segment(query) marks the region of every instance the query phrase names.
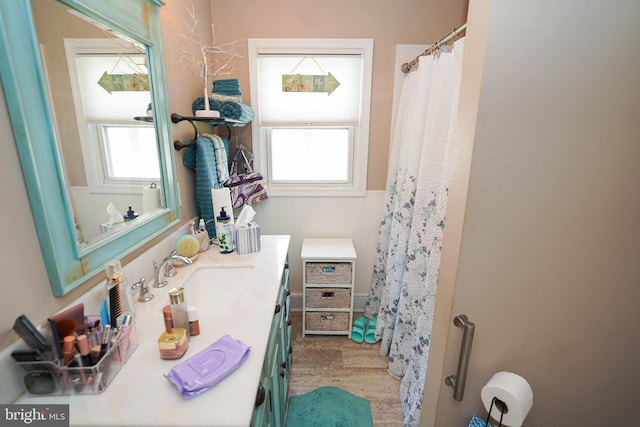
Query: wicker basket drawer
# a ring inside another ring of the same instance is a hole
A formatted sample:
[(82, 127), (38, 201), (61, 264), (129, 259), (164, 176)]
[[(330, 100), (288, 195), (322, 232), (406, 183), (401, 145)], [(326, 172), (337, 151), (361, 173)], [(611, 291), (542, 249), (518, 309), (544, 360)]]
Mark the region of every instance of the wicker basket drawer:
[(349, 331), (349, 313), (345, 312), (306, 312), (305, 327), (307, 331)]
[(306, 283), (311, 284), (350, 284), (352, 277), (352, 263), (346, 262), (330, 262), (326, 263), (308, 262), (305, 267), (306, 277)]
[(305, 308), (350, 308), (351, 304), (351, 289), (341, 288), (307, 288), (305, 294)]

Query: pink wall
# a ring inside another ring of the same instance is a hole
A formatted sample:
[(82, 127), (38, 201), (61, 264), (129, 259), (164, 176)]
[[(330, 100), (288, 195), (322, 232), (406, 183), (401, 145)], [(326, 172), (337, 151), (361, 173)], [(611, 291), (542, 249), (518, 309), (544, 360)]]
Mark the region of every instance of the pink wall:
[[(466, 20), (467, 0), (432, 1), (416, 0), (394, 2), (378, 0), (325, 0), (321, 2), (304, 2), (289, 0), (267, 1), (262, 0), (230, 1), (211, 0), (211, 16), (220, 42), (239, 40), (243, 43), (243, 58), (237, 62), (237, 77), (240, 81), (244, 99), (249, 100), (249, 71), (246, 47), (248, 38), (374, 38), (374, 55), (368, 178), (367, 190), (385, 190), (393, 89), (395, 49), (396, 44), (422, 44), (435, 42)], [(246, 127), (241, 134), (246, 144), (251, 140), (250, 128)]]

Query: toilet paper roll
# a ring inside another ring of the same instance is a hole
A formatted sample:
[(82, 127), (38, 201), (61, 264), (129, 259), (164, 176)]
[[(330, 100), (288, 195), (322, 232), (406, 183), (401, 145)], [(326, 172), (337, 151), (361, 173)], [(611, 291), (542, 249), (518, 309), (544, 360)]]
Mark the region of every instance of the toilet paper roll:
[[(489, 411), (493, 398), (497, 398), (506, 404), (507, 410), (502, 418), (502, 424), (511, 427), (521, 427), (527, 415), (533, 404), (533, 393), (531, 388), (527, 381), (522, 377), (514, 373), (508, 372), (499, 372), (494, 375), (481, 390), (481, 399), (486, 410)], [(493, 419), (500, 420), (501, 412), (499, 408), (494, 404), (490, 414)]]
[(224, 187), (222, 188), (215, 188), (211, 190), (214, 215), (215, 218), (220, 214), (221, 208), (224, 207), (225, 211), (230, 217), (230, 224), (235, 224), (231, 199), (230, 192), (229, 188)]
[(150, 187), (144, 187), (142, 190), (142, 205), (143, 213), (150, 212), (161, 207), (161, 193), (159, 188), (154, 185)]

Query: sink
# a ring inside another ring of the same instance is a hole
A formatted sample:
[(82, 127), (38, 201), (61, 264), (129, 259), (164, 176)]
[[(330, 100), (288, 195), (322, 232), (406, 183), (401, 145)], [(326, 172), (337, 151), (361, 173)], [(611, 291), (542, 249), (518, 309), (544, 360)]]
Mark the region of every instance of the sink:
[(185, 298), (188, 304), (201, 307), (207, 307), (207, 310), (211, 310), (215, 311), (219, 314), (233, 310), (239, 304), (243, 302), (244, 295), (249, 285), (256, 281), (255, 270), (253, 267), (204, 267), (196, 270), (186, 279), (182, 285), (185, 290)]

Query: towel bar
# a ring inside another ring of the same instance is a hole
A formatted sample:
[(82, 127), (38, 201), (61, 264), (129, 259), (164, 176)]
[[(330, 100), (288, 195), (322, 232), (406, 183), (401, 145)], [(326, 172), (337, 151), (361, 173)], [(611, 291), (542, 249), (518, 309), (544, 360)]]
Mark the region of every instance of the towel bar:
[[(198, 121), (205, 122), (212, 126), (226, 126), (228, 133), (227, 139), (230, 140), (231, 138), (231, 128), (228, 122), (232, 121), (231, 119), (219, 117), (218, 118), (204, 117), (190, 117), (182, 116), (176, 113), (172, 113), (171, 118), (172, 123), (178, 123), (182, 121), (188, 121), (192, 126), (194, 130), (194, 137), (190, 143), (183, 143), (178, 140), (174, 141), (174, 148), (177, 150), (187, 147), (191, 145), (198, 139), (199, 133), (194, 121)], [(210, 122), (221, 122), (219, 123), (212, 123)]]
[(456, 375), (450, 375), (445, 379), (445, 383), (450, 386), (454, 387), (454, 391), (453, 398), (458, 401), (462, 401), (463, 399), (471, 350), (475, 328), (475, 324), (469, 321), (467, 316), (462, 314), (455, 317), (453, 322), (456, 327), (461, 327), (464, 329), (463, 334), (457, 370)]

